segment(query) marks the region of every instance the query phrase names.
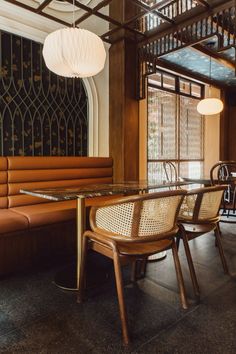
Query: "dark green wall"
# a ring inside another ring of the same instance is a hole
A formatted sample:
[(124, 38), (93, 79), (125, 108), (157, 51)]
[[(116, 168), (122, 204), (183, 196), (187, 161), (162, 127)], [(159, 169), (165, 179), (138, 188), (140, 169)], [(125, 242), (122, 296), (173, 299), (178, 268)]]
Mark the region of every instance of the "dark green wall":
[(0, 155), (5, 156), (16, 155), (35, 156), (45, 156), (56, 155), (60, 156), (87, 155), (88, 135), (88, 100), (82, 80), (78, 79), (68, 79), (55, 75), (46, 68), (42, 55), (42, 44), (8, 33), (1, 31), (0, 36)]

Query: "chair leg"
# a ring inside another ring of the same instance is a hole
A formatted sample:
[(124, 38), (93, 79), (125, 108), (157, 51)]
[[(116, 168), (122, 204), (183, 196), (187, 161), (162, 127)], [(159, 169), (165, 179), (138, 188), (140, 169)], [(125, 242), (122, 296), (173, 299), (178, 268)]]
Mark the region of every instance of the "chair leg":
[(118, 298), (120, 314), (121, 321), (122, 327), (123, 339), (125, 345), (129, 344), (129, 338), (127, 320), (127, 316), (125, 306), (124, 298), (123, 283), (121, 269), (119, 255), (116, 251), (113, 254), (114, 259), (113, 257), (115, 275), (116, 283)]
[(137, 266), (137, 261), (136, 259), (132, 261), (131, 270), (131, 282), (136, 282)]
[(141, 277), (145, 277), (146, 274), (147, 264), (148, 261), (147, 258), (145, 258), (141, 261), (141, 265), (140, 269), (141, 267), (140, 271)]
[(219, 226), (217, 223), (215, 231), (215, 235), (219, 252), (221, 259), (222, 264), (224, 272), (227, 274), (229, 274), (229, 271), (226, 259), (224, 253), (221, 241), (221, 239)]
[(195, 295), (198, 297), (200, 296), (200, 291), (196, 275), (195, 271), (191, 254), (188, 242), (188, 239), (185, 230), (182, 230), (182, 235), (184, 246), (185, 252), (187, 259), (188, 264), (191, 278)]
[(177, 235), (176, 239), (176, 243), (177, 249), (179, 252), (180, 239), (180, 235)]
[(83, 237), (82, 254), (81, 271), (80, 280), (78, 289), (77, 302), (79, 303), (83, 302), (84, 291), (85, 285), (85, 268), (86, 264), (87, 252), (88, 238), (84, 236)]
[(172, 246), (172, 250), (174, 261), (176, 272), (177, 279), (179, 287), (180, 293), (180, 298), (182, 306), (185, 309), (189, 308), (188, 307), (187, 299), (186, 294), (183, 277), (182, 273), (179, 259), (178, 254), (177, 248), (176, 246), (175, 239), (173, 239)]

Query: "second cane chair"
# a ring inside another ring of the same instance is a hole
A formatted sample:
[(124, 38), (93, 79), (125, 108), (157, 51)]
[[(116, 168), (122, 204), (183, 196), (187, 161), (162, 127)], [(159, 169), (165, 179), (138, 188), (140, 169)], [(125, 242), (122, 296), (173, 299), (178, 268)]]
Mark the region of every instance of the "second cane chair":
[(236, 216), (236, 182), (235, 178), (236, 168), (236, 161), (221, 161), (212, 166), (210, 173), (211, 185), (218, 185), (223, 184), (227, 185), (227, 189), (224, 192), (221, 208), (222, 210), (222, 216), (227, 216), (227, 218), (220, 219), (221, 221), (234, 223), (233, 219), (229, 219), (230, 216)]
[(168, 160), (167, 160), (163, 162), (163, 167), (165, 175), (167, 182), (174, 182), (178, 181), (179, 178), (178, 177), (177, 169), (174, 163)]
[(227, 186), (222, 185), (220, 186), (208, 187), (190, 190), (186, 196), (181, 206), (180, 213), (178, 218), (180, 225), (180, 232), (177, 241), (177, 247), (179, 247), (180, 238), (182, 238), (190, 271), (190, 273), (194, 290), (196, 296), (199, 297), (200, 293), (199, 287), (193, 263), (188, 242), (193, 239), (214, 230), (216, 239), (216, 244), (218, 248), (224, 271), (227, 275), (229, 272), (222, 245), (219, 224), (220, 216), (219, 211), (223, 194)]
[(158, 193), (148, 194), (125, 197), (111, 201), (106, 201), (99, 205), (92, 207), (90, 213), (90, 223), (92, 231), (86, 231), (83, 236), (83, 247), (81, 277), (79, 289), (80, 300), (83, 296), (84, 281), (87, 249), (91, 249), (113, 260), (121, 321), (122, 325), (123, 340), (125, 344), (129, 343), (128, 325), (124, 298), (121, 265), (125, 262), (129, 261), (132, 263), (137, 260), (145, 260), (148, 256), (171, 248), (173, 255), (178, 283), (180, 291), (180, 297), (183, 308), (187, 308), (187, 302), (181, 269), (176, 245), (175, 241), (175, 237), (178, 231), (177, 218), (181, 203), (186, 192), (177, 190)]

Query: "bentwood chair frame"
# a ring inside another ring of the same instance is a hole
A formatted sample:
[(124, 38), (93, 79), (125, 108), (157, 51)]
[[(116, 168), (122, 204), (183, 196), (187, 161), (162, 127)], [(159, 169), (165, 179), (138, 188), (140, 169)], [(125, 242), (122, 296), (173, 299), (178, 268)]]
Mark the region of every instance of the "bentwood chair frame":
[(121, 265), (139, 260), (144, 261), (148, 256), (171, 248), (172, 250), (177, 278), (180, 291), (180, 298), (183, 308), (188, 308), (182, 273), (175, 240), (175, 237), (179, 229), (177, 225), (177, 216), (183, 199), (186, 193), (183, 189), (158, 193), (130, 196), (103, 202), (91, 208), (90, 215), (90, 224), (92, 231), (86, 231), (83, 236), (83, 243), (81, 277), (79, 288), (79, 297), (82, 301), (84, 288), (86, 258), (87, 250), (91, 249), (113, 259), (120, 314), (121, 322), (122, 326), (123, 340), (125, 344), (129, 344), (129, 339), (127, 319), (124, 297)]
[[(212, 166), (210, 173), (211, 185), (218, 185), (223, 184), (227, 185), (222, 201), (221, 210), (222, 208), (222, 216), (236, 216), (236, 181), (231, 174), (232, 172), (236, 172), (236, 161), (221, 161)], [(227, 222), (234, 223), (235, 221), (225, 219), (221, 219), (222, 222)]]
[(224, 272), (228, 274), (229, 272), (221, 241), (219, 225), (220, 218), (219, 211), (222, 198), (224, 192), (227, 187), (225, 184), (220, 186), (215, 186), (195, 189), (188, 192), (182, 204), (178, 218), (179, 222), (180, 230), (177, 241), (177, 249), (182, 238), (190, 272), (192, 282), (195, 294), (198, 298), (200, 295), (200, 291), (188, 242), (193, 239), (214, 230), (214, 232)]
[(178, 176), (177, 169), (175, 165), (172, 161), (167, 160), (163, 162), (163, 166), (166, 179), (169, 182), (174, 182), (178, 181)]

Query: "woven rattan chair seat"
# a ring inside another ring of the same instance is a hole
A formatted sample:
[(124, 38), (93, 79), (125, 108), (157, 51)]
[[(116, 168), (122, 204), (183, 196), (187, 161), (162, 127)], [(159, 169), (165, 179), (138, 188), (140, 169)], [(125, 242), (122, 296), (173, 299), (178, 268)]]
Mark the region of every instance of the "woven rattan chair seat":
[(188, 224), (181, 221), (183, 220), (179, 220), (182, 224), (183, 225), (186, 232), (197, 234), (204, 234), (209, 232), (215, 229), (215, 224)]
[(169, 240), (165, 239), (166, 240), (160, 240), (152, 242), (146, 243), (141, 243), (143, 242), (128, 244), (129, 243), (118, 244), (119, 253), (125, 255), (143, 255), (147, 254), (148, 255), (157, 253), (167, 249), (169, 247), (171, 247), (172, 241), (173, 240)]

